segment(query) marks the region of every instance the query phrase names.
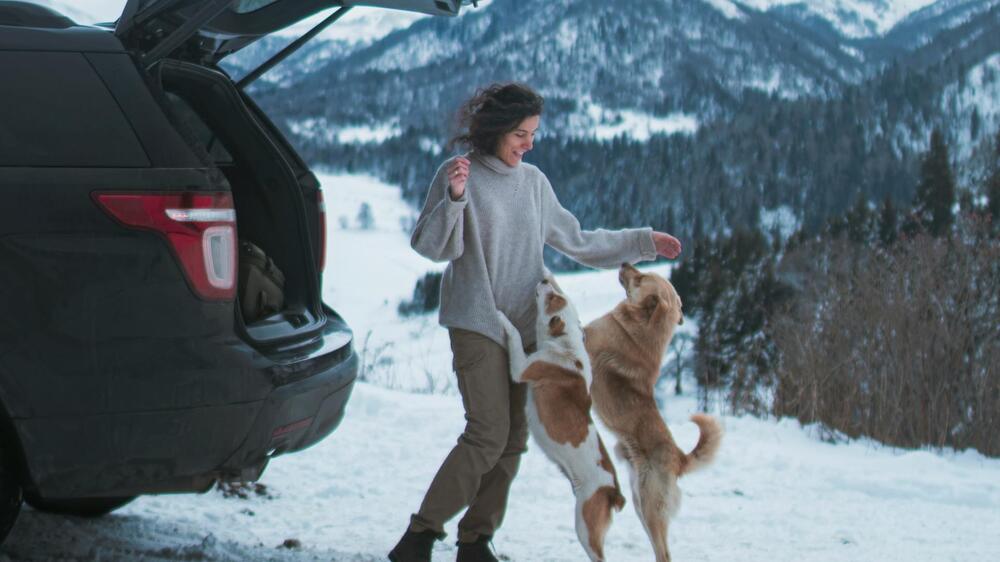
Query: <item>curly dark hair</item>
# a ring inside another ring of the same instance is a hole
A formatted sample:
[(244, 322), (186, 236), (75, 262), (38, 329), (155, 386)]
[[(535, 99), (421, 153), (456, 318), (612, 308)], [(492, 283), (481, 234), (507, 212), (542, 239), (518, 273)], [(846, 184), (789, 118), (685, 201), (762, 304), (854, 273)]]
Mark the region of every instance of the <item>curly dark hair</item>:
[(478, 90), (473, 97), (463, 104), (459, 110), (457, 118), (459, 129), (467, 132), (457, 134), (451, 139), (449, 146), (460, 144), (468, 146), (477, 151), (493, 154), (496, 150), (502, 136), (514, 130), (526, 118), (541, 115), (544, 102), (543, 98), (528, 86), (520, 83), (495, 83)]

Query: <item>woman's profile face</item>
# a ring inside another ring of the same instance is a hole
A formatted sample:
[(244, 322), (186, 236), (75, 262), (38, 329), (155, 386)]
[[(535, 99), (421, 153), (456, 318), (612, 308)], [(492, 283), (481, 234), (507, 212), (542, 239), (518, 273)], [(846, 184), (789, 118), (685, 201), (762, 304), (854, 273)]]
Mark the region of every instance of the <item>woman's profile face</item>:
[(510, 167), (516, 167), (521, 161), (524, 154), (533, 148), (533, 140), (539, 126), (540, 116), (527, 117), (513, 130), (502, 136), (498, 145), (496, 156)]

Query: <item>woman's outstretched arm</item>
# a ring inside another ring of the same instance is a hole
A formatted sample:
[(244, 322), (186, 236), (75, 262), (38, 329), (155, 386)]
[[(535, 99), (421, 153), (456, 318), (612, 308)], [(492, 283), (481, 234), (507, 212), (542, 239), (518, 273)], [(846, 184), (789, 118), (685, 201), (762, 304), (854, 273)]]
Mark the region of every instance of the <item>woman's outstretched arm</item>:
[(614, 268), (620, 266), (622, 262), (634, 263), (656, 259), (658, 255), (674, 259), (680, 252), (680, 242), (668, 234), (653, 231), (650, 227), (618, 230), (599, 229), (590, 231), (582, 229), (577, 219), (559, 203), (549, 183), (546, 178), (543, 183), (542, 201), (543, 221), (546, 226), (545, 242), (557, 250), (582, 264), (597, 268)]

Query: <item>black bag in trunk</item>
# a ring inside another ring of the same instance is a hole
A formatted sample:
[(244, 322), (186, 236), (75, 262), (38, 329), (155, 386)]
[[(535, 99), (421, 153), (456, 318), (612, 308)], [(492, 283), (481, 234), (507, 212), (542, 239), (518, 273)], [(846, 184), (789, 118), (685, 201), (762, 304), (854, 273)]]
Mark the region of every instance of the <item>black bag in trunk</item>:
[(239, 300), (244, 322), (248, 324), (276, 313), (282, 310), (284, 302), (283, 288), (285, 279), (284, 275), (260, 247), (246, 240), (239, 240)]

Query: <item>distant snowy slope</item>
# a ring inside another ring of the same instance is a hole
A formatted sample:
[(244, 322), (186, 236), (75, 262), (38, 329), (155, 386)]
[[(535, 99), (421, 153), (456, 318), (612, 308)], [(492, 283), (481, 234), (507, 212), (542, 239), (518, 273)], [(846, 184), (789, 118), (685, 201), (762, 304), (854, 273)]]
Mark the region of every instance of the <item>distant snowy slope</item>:
[[(363, 6), (355, 6), (340, 20), (322, 32), (318, 38), (327, 40), (366, 44), (378, 40), (394, 31), (407, 28), (416, 21), (432, 16), (423, 14), (390, 9), (386, 9)], [(331, 9), (287, 28), (280, 33), (286, 35), (300, 35), (321, 21), (335, 10)], [(477, 10), (472, 6), (463, 6), (460, 12), (459, 18)], [(478, 9), (482, 8), (489, 4), (490, 0), (478, 0)]]
[[(422, 14), (393, 10), (389, 10), (366, 7), (354, 7), (339, 20), (321, 33), (317, 38), (353, 44), (357, 43), (366, 44), (379, 39), (391, 32), (400, 29), (406, 28), (414, 22), (429, 16)], [(335, 10), (329, 10), (306, 19), (279, 32), (279, 34), (299, 36), (307, 31), (331, 14)]]
[(942, 93), (940, 103), (942, 112), (950, 112), (958, 126), (955, 133), (959, 140), (957, 156), (961, 159), (968, 158), (969, 152), (984, 136), (988, 137), (1000, 127), (1000, 61), (1000, 53), (996, 53), (969, 70), (961, 81), (951, 85)]
[(742, 18), (744, 13), (736, 5), (740, 4), (759, 11), (768, 11), (775, 8), (791, 6), (802, 9), (829, 22), (839, 31), (848, 37), (857, 38), (883, 34), (909, 15), (935, 2), (935, 0), (811, 0), (807, 2), (800, 0), (703, 0), (730, 18)]

